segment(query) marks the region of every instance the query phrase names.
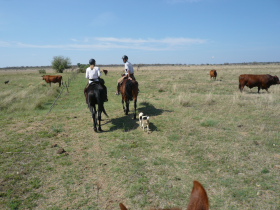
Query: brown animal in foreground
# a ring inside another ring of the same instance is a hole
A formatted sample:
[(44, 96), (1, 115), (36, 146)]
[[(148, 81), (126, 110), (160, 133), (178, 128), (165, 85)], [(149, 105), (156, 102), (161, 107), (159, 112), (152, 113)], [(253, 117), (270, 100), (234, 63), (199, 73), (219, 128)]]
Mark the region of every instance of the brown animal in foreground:
[(217, 75), (217, 71), (215, 70), (211, 70), (210, 73), (210, 79), (214, 78), (216, 80)]
[(104, 74), (107, 75), (108, 71), (108, 70), (103, 69)]
[(258, 87), (258, 94), (260, 90), (261, 89), (265, 89), (268, 93), (268, 89), (271, 85), (280, 84), (279, 79), (277, 76), (272, 76), (268, 74), (264, 75), (263, 75), (244, 74), (239, 76), (239, 88), (241, 92), (242, 92), (245, 86), (249, 87), (250, 89), (254, 87)]
[(60, 75), (43, 75), (42, 78), (44, 80), (51, 85), (51, 83), (59, 83), (59, 87), (61, 86), (62, 76)]
[[(187, 210), (209, 210), (209, 202), (208, 197), (206, 191), (200, 182), (196, 181), (194, 181), (194, 185), (192, 191), (189, 204)], [(159, 209), (150, 209), (153, 210), (181, 210), (183, 209), (179, 208), (163, 209), (157, 208)], [(128, 210), (121, 202), (119, 205), (121, 210)]]

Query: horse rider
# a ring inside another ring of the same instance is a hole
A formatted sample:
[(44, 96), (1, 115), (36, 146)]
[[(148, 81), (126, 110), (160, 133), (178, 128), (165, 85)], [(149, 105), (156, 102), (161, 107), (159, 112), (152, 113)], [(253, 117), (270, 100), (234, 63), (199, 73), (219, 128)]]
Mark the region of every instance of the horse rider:
[(128, 56), (124, 55), (122, 58), (123, 62), (125, 65), (124, 64), (125, 69), (125, 73), (118, 81), (117, 86), (117, 90), (116, 95), (119, 95), (120, 93), (120, 87), (124, 79), (134, 80), (136, 81), (135, 77), (134, 76), (134, 70), (133, 66), (128, 60)]
[(106, 102), (108, 101), (107, 92), (107, 87), (105, 86), (105, 82), (101, 77), (100, 79), (101, 74), (100, 69), (99, 67), (95, 66), (96, 62), (94, 59), (90, 59), (89, 62), (90, 66), (86, 69), (86, 78), (90, 80), (89, 81), (85, 89), (84, 90), (85, 96), (87, 96), (87, 89), (89, 85), (94, 84), (100, 84), (104, 90), (105, 93), (104, 98), (104, 102)]

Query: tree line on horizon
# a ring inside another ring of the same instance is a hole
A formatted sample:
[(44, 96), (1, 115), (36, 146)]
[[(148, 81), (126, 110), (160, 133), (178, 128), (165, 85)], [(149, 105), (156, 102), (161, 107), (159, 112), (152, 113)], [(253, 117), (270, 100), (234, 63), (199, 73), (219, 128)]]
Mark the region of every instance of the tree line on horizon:
[[(57, 73), (63, 73), (64, 70), (70, 68), (76, 67), (80, 69), (82, 73), (89, 65), (88, 64), (84, 64), (78, 63), (76, 65), (72, 65), (71, 62), (70, 58), (61, 56), (54, 56), (52, 63), (52, 65), (48, 66), (18, 66), (4, 67), (0, 68), (1, 69), (15, 69), (36, 68), (49, 68), (51, 67), (56, 70)], [(266, 65), (271, 64), (280, 65), (280, 62), (258, 62), (254, 61), (256, 62), (251, 62), (231, 63), (227, 62), (222, 64), (208, 64), (210, 63), (202, 64), (163, 64), (159, 63), (151, 64), (134, 64), (134, 66), (139, 68), (145, 66), (194, 66), (198, 66), (202, 65), (209, 66), (236, 65)], [(114, 66), (121, 66), (124, 64), (100, 64), (99, 67)]]

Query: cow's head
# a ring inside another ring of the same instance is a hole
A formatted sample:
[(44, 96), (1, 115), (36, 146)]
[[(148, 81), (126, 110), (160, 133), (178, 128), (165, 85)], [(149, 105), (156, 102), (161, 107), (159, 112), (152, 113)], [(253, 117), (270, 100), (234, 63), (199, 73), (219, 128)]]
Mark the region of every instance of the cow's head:
[(274, 84), (280, 84), (279, 78), (277, 76), (273, 76), (274, 82)]

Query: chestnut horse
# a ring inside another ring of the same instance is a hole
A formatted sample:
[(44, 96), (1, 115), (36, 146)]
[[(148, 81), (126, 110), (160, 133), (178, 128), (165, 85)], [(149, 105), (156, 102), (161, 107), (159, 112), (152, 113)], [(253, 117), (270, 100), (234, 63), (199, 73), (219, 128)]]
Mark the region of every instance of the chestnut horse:
[[(196, 181), (194, 181), (194, 184), (190, 199), (189, 204), (187, 210), (209, 210), (209, 202), (208, 197), (206, 191), (200, 182)], [(150, 209), (153, 210), (181, 210), (183, 209), (179, 208), (163, 209), (157, 208), (159, 209)], [(121, 202), (119, 205), (121, 210), (128, 210)]]
[[(128, 115), (129, 109), (129, 102), (133, 100), (134, 102), (134, 119), (136, 119), (136, 118), (137, 98), (139, 90), (138, 87), (138, 82), (135, 80), (130, 80), (126, 78), (125, 78), (122, 83), (120, 87), (120, 91), (122, 95), (122, 102), (123, 108), (125, 115)], [(124, 105), (125, 102), (125, 107)]]
[[(94, 131), (97, 132), (97, 119), (98, 121), (98, 131), (103, 131), (101, 128), (101, 116), (102, 112), (108, 117), (104, 107), (105, 96), (104, 98), (105, 92), (103, 88), (100, 84), (96, 83), (91, 83), (85, 90), (85, 95), (87, 104), (89, 109), (92, 114), (93, 121)], [(98, 105), (98, 111), (96, 111), (96, 105)]]

